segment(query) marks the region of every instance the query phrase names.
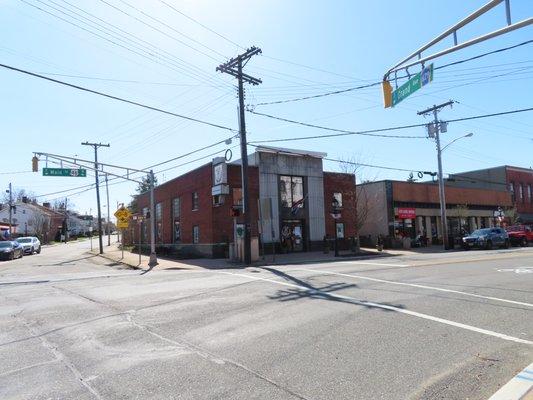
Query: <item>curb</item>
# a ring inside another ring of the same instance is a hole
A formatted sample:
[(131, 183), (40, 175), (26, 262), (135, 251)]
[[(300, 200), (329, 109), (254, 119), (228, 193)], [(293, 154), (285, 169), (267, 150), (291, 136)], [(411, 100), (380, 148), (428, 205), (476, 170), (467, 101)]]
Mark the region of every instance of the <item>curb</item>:
[(107, 256), (105, 253), (103, 254), (88, 252), (88, 254), (92, 254), (105, 259), (111, 261), (118, 263), (127, 267), (130, 269), (137, 270), (143, 270), (142, 266), (137, 265), (133, 265), (119, 259), (116, 259), (110, 256)]
[(533, 399), (533, 362), (516, 375), (487, 400), (526, 400)]

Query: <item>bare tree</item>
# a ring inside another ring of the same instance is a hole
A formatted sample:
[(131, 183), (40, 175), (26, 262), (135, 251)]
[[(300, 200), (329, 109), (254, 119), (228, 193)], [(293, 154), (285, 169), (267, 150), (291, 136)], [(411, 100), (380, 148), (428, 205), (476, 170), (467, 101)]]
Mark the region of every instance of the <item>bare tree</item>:
[[(364, 186), (360, 186), (356, 193), (353, 193), (353, 198), (356, 202), (354, 211), (352, 211), (355, 215), (350, 215), (355, 221), (355, 229), (358, 237), (359, 237), (359, 233), (365, 224), (372, 210), (372, 204)], [(355, 183), (368, 182), (378, 179), (376, 175), (372, 178), (364, 177), (365, 164), (362, 159), (362, 157), (359, 153), (358, 155), (353, 155), (347, 158), (341, 158), (340, 166), (340, 170), (345, 173), (350, 173), (355, 175)], [(357, 242), (359, 246), (359, 240)]]
[(509, 207), (504, 210), (504, 215), (507, 220), (508, 220), (510, 225), (516, 225), (519, 221), (519, 216), (515, 205), (514, 207)]
[(50, 240), (49, 235), (50, 222), (50, 218), (43, 214), (39, 213), (35, 213), (33, 217), (28, 220), (28, 226), (32, 227), (35, 236), (39, 238), (41, 242), (46, 243)]
[(459, 230), (468, 232), (469, 230), (467, 225), (465, 228), (466, 223), (469, 213), (469, 208), (467, 204), (460, 204), (455, 206), (455, 208), (457, 216), (459, 220)]

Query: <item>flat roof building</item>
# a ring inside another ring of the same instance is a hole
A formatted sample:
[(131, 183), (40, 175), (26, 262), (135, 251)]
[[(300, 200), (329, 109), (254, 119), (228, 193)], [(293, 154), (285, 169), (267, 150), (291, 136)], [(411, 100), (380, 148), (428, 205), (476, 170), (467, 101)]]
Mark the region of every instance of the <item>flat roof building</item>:
[[(325, 237), (334, 238), (336, 234), (341, 240), (341, 246), (348, 247), (348, 237), (355, 237), (356, 200), (355, 176), (351, 174), (324, 172), (322, 160), (326, 153), (263, 146), (250, 155), (248, 171), (252, 241), (256, 255), (262, 248), (266, 253), (277, 252), (322, 250)], [(238, 241), (244, 217), (239, 211), (242, 204), (241, 171), (240, 159), (227, 164), (223, 158), (216, 158), (211, 162), (184, 174), (156, 187), (154, 191), (156, 228), (156, 243), (170, 252), (184, 257), (199, 255), (213, 257), (227, 257), (230, 245)], [(146, 215), (149, 208), (149, 197), (147, 192), (138, 196), (139, 211)], [(143, 242), (146, 243), (149, 237), (147, 223), (142, 230)]]

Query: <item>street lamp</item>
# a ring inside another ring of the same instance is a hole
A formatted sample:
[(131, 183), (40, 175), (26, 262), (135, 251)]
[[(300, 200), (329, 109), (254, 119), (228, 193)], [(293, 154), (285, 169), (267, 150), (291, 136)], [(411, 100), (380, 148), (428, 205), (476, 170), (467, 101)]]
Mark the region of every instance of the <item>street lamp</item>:
[(464, 138), (472, 137), (473, 135), (473, 133), (471, 132), (465, 135), (458, 137), (453, 140), (441, 149), (441, 152), (445, 150), (448, 147), (457, 141)]

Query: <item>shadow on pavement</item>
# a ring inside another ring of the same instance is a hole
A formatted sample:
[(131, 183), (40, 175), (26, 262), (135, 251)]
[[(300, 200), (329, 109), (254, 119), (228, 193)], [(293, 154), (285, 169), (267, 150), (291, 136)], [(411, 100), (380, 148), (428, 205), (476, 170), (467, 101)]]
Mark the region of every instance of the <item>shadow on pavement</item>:
[(317, 287), (309, 283), (279, 270), (265, 267), (260, 268), (270, 272), (282, 278), (287, 281), (304, 288), (295, 288), (282, 290), (278, 290), (276, 295), (268, 296), (269, 299), (276, 300), (283, 302), (306, 298), (332, 301), (362, 306), (371, 309), (378, 309), (384, 311), (394, 311), (379, 306), (388, 306), (402, 309), (406, 308), (402, 304), (380, 303), (374, 303), (363, 300), (358, 300), (342, 297), (333, 293), (344, 289), (357, 288), (359, 285), (342, 282), (332, 283)]

